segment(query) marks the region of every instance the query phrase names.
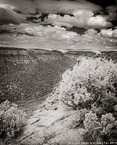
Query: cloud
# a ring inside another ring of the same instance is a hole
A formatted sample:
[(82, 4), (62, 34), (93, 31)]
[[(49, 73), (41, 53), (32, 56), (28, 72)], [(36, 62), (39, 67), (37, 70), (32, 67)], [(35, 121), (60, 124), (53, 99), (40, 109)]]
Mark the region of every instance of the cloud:
[(79, 10), (73, 13), (74, 16), (66, 15), (63, 16), (65, 17), (59, 16), (61, 15), (51, 14), (49, 15), (47, 20), (45, 21), (48, 23), (52, 23), (53, 25), (64, 26), (70, 27), (75, 26), (80, 27), (84, 27), (86, 26), (88, 21), (91, 16), (93, 16), (93, 12), (88, 10)]
[(91, 27), (97, 27), (95, 28), (102, 27), (110, 27), (113, 25), (111, 23), (106, 21), (106, 18), (100, 15), (96, 15), (98, 16), (92, 17), (90, 18), (88, 22), (88, 25)]
[(116, 12), (117, 10), (117, 6), (113, 5), (106, 7), (106, 11), (109, 12)]
[(4, 5), (0, 6), (0, 23), (2, 24), (7, 23), (5, 24), (11, 23), (16, 24), (20, 24), (25, 18), (25, 17), (19, 14), (18, 14), (10, 9), (11, 8), (5, 7), (2, 6)]
[(59, 27), (55, 26), (55, 27), (48, 26), (46, 27), (41, 25), (29, 24), (19, 24), (21, 25), (16, 26), (18, 25), (10, 25), (9, 27), (6, 25), (4, 25), (1, 27), (0, 28), (1, 33), (2, 31), (7, 30), (7, 32), (10, 32), (10, 35), (15, 34), (25, 35), (34, 36), (35, 38), (38, 37), (38, 39), (42, 39), (46, 41), (49, 40), (66, 40), (73, 41), (71, 40), (75, 41), (80, 35), (74, 32), (68, 31), (64, 28)]
[(108, 6), (106, 9), (106, 11), (108, 14), (106, 17), (107, 20), (110, 21), (116, 20), (117, 16), (117, 6), (115, 6), (111, 5), (113, 6)]
[(108, 30), (102, 29), (100, 33), (101, 36), (108, 37), (113, 37), (117, 38), (117, 29), (111, 30), (113, 29), (106, 29)]
[[(64, 28), (63, 28), (56, 26), (55, 27), (49, 26), (43, 26), (38, 24), (28, 23), (17, 25), (9, 25), (2, 25), (2, 30), (0, 26), (0, 31), (3, 32), (1, 31), (7, 30), (7, 32), (0, 35), (1, 41), (1, 45), (6, 46), (11, 46), (22, 47), (31, 48), (31, 47), (35, 48), (37, 47), (47, 49), (53, 49), (65, 51), (68, 50), (73, 50), (73, 51), (78, 49), (91, 50), (106, 50), (109, 45), (110, 49), (109, 47), (109, 50), (112, 49), (111, 46), (113, 47), (115, 44), (115, 47), (117, 43), (117, 39), (113, 38), (113, 36), (117, 38), (117, 29), (114, 30), (113, 34), (112, 39), (108, 38), (103, 35), (103, 36), (97, 31), (93, 29), (91, 29), (87, 30), (84, 34), (81, 35), (75, 32), (68, 31)], [(11, 33), (6, 33), (9, 32)]]
[(1, 5), (5, 4), (4, 5), (12, 6), (12, 10), (17, 11), (24, 14), (33, 13), (35, 13), (36, 9), (36, 7), (35, 3), (31, 0), (0, 0), (0, 5), (3, 4)]
[(57, 13), (61, 12), (71, 14), (75, 11), (81, 9), (96, 11), (100, 11), (101, 7), (97, 5), (96, 5), (84, 0), (72, 1), (65, 0), (59, 1), (48, 0), (44, 0), (39, 2), (39, 7), (38, 5), (39, 10), (44, 11), (48, 13), (48, 12), (51, 13)]
[(0, 3), (7, 4), (14, 6), (16, 9), (21, 11), (21, 12), (26, 14), (27, 13), (35, 13), (36, 10), (40, 11), (38, 12), (53, 13), (57, 13), (61, 12), (66, 13), (73, 13), (74, 10), (81, 9), (91, 10), (95, 11), (99, 11), (101, 8), (100, 6), (96, 5), (85, 0), (70, 1), (66, 0), (59, 1), (53, 0), (0, 0)]
[(100, 15), (94, 16), (94, 12), (90, 10), (78, 10), (73, 12), (73, 16), (68, 15), (64, 15), (63, 17), (59, 15), (55, 14), (51, 14), (47, 17), (49, 18), (45, 20), (46, 23), (50, 23), (54, 25), (62, 26), (71, 27), (75, 26), (77, 27), (92, 28), (90, 27), (94, 28), (98, 28), (109, 27), (112, 25), (110, 22), (107, 22), (105, 17)]
[[(96, 12), (100, 12), (101, 9), (103, 9), (99, 6), (87, 1), (88, 0), (78, 0), (74, 1), (64, 0), (56, 1), (58, 0), (0, 0), (0, 19), (2, 23), (11, 23), (18, 24), (22, 22), (25, 18), (31, 14), (35, 14), (37, 12), (50, 13), (47, 20), (46, 19), (46, 23), (50, 23), (54, 25), (70, 27), (74, 26), (79, 27), (91, 27), (95, 28), (102, 27), (107, 27), (111, 26), (111, 23), (107, 22), (110, 18), (112, 16), (106, 17), (99, 15), (94, 17), (94, 13)], [(56, 14), (62, 13), (67, 14), (62, 17), (59, 15)], [(69, 15), (70, 14), (74, 15), (73, 16), (73, 17)], [(20, 12), (21, 14), (18, 13)], [(5, 18), (4, 16), (5, 14)]]
[[(45, 39), (49, 39), (64, 40), (62, 39), (69, 40), (74, 39), (79, 36), (78, 35), (78, 34), (74, 32), (70, 32), (65, 29), (66, 28), (56, 27), (57, 26), (53, 27), (49, 26), (45, 27), (40, 25), (41, 26), (36, 26), (32, 25), (32, 26), (27, 27), (23, 29), (22, 30), (23, 33), (29, 35), (41, 37), (44, 37)], [(21, 31), (20, 32), (21, 34)]]

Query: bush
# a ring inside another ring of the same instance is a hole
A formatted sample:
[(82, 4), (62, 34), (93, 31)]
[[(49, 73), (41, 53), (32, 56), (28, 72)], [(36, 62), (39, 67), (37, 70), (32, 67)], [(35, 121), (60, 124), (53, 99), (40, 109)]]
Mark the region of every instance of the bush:
[(18, 109), (16, 104), (12, 103), (8, 102), (10, 101), (6, 101), (0, 104), (0, 138), (12, 138), (16, 135), (14, 134), (19, 131), (24, 124), (25, 126), (26, 120), (26, 115), (23, 111)]
[[(100, 58), (92, 59), (94, 58), (87, 58), (87, 59), (83, 57), (83, 58), (78, 60), (78, 63), (74, 66), (72, 70), (68, 70), (64, 73), (62, 77), (62, 81), (60, 83), (59, 90), (60, 88), (60, 93), (59, 98), (62, 103), (66, 106), (70, 107), (74, 109), (84, 109), (82, 108), (92, 109), (90, 108), (96, 106), (100, 107), (99, 106), (103, 107), (104, 111), (107, 111), (111, 99), (112, 107), (109, 111), (113, 111), (114, 107), (115, 104), (116, 106), (117, 101), (116, 97), (117, 91), (117, 64), (112, 61), (113, 60), (108, 60)], [(104, 103), (105, 101), (105, 105)]]
[(93, 142), (99, 140), (100, 138), (103, 142), (105, 141), (107, 142), (116, 141), (117, 131), (116, 133), (117, 127), (117, 122), (115, 118), (112, 113), (107, 113), (102, 115), (101, 118), (97, 117), (96, 113), (94, 113), (90, 111), (89, 113), (85, 114), (85, 118), (83, 124), (84, 122), (84, 131), (82, 135), (83, 135), (84, 139), (84, 140), (93, 141)]
[[(62, 80), (60, 83), (58, 88), (59, 92), (58, 97), (59, 100), (63, 105), (65, 107), (77, 110), (81, 112), (82, 119), (81, 121), (82, 125), (81, 129), (83, 134), (82, 134), (85, 141), (114, 141), (116, 140), (117, 132), (114, 130), (117, 130), (117, 77), (117, 63), (115, 63), (111, 60), (108, 60), (104, 58), (88, 58), (82, 57), (80, 58), (79, 58), (77, 63), (73, 68), (66, 71), (62, 76)], [(85, 114), (82, 114), (83, 109), (87, 110)]]

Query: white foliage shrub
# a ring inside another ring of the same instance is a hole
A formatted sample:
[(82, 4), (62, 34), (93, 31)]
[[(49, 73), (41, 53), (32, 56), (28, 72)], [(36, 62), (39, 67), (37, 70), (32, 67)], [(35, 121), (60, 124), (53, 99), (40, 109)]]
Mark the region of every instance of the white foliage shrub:
[(60, 83), (60, 88), (59, 86), (60, 92), (59, 98), (62, 103), (74, 109), (79, 109), (89, 107), (88, 104), (93, 105), (97, 104), (99, 102), (97, 101), (102, 101), (102, 99), (111, 96), (115, 97), (116, 91), (114, 85), (117, 81), (117, 64), (115, 63), (111, 60), (107, 60), (103, 58), (95, 58), (97, 59), (92, 58), (88, 58), (82, 57), (81, 59), (80, 57), (76, 65), (70, 71), (70, 69), (65, 72), (62, 76), (62, 80)]
[(26, 115), (23, 111), (18, 109), (16, 104), (12, 103), (8, 102), (10, 101), (6, 101), (0, 104), (0, 138), (10, 138), (14, 137), (16, 132), (18, 132), (21, 128), (21, 127), (25, 125), (26, 121)]
[(101, 120), (101, 124), (103, 128), (102, 133), (107, 135), (108, 134), (112, 133), (111, 132), (111, 130), (115, 124), (115, 117), (112, 116), (114, 115), (110, 113), (106, 113), (108, 114), (102, 115)]
[(51, 108), (54, 106), (60, 107), (61, 104), (63, 108), (67, 108), (77, 111), (80, 115), (79, 119), (75, 120), (72, 125), (71, 123), (72, 128), (78, 128), (81, 136), (83, 137), (84, 141), (103, 142), (108, 141), (106, 142), (116, 141), (117, 131), (117, 76), (117, 63), (112, 60), (107, 60), (106, 58), (96, 57), (98, 58), (86, 57), (79, 57), (77, 61), (77, 64), (71, 69), (70, 69), (63, 73), (61, 82), (59, 84), (56, 88), (52, 95), (48, 98), (46, 102), (49, 105), (44, 105), (48, 107), (46, 108)]
[(97, 117), (96, 113), (93, 113), (91, 110), (89, 113), (85, 114), (85, 118), (83, 123), (84, 125), (84, 132), (81, 134), (83, 135), (85, 139), (89, 139), (91, 141), (95, 141), (100, 138), (101, 139), (103, 140), (101, 141), (106, 141), (102, 139), (104, 139), (104, 137), (108, 138), (108, 141), (111, 141), (112, 138), (112, 141), (115, 135), (116, 137), (117, 133), (113, 131), (117, 129), (117, 122), (115, 118), (112, 113), (107, 113), (102, 115), (101, 118)]
[(93, 114), (90, 110), (90, 112), (85, 114), (85, 116), (84, 125), (87, 130), (92, 130), (90, 129), (96, 127), (96, 125), (99, 126), (98, 121), (97, 123), (98, 118), (94, 112)]

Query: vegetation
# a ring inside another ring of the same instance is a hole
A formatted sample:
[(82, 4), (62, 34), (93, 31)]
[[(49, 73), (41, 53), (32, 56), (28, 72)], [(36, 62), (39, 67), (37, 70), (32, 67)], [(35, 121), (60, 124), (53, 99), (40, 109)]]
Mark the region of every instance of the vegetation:
[[(108, 60), (104, 58), (98, 57), (100, 58), (92, 58), (80, 57), (77, 61), (77, 63), (73, 68), (66, 71), (62, 76), (62, 80), (59, 85), (57, 91), (59, 92), (58, 96), (59, 100), (63, 106), (63, 107), (75, 110), (79, 110), (77, 111), (80, 112), (81, 120), (77, 122), (76, 122), (75, 126), (80, 126), (81, 132), (81, 134), (83, 137), (85, 141), (108, 141), (108, 142), (116, 140), (117, 132), (116, 133), (117, 127), (117, 74), (117, 63), (113, 62), (112, 60)], [(79, 124), (80, 121), (80, 125)]]
[(10, 101), (6, 101), (0, 104), (0, 138), (2, 139), (9, 138), (13, 138), (18, 131), (20, 131), (21, 128), (25, 125), (26, 121), (26, 115), (23, 111), (18, 109), (16, 104), (12, 103), (8, 102)]
[[(62, 55), (54, 54), (48, 58), (49, 54), (45, 55), (45, 53), (41, 59), (42, 54), (34, 51), (34, 55), (37, 57), (32, 57), (32, 51), (30, 55), (30, 62), (33, 59), (37, 62), (33, 64), (33, 63), (26, 64), (23, 62), (19, 63), (19, 57), (17, 60), (15, 56), (9, 55), (9, 58), (4, 56), (1, 57), (1, 62), (0, 72), (1, 76), (0, 89), (0, 102), (1, 102), (4, 102), (0, 104), (0, 139), (9, 138), (14, 138), (16, 133), (21, 129), (25, 122), (26, 117), (24, 112), (18, 109), (17, 105), (13, 104), (8, 101), (3, 101), (7, 99), (13, 101), (22, 106), (27, 108), (27, 111), (29, 114), (31, 106), (34, 110), (40, 103), (40, 96), (43, 100), (48, 96), (44, 96), (52, 90), (54, 85), (60, 80), (61, 75), (64, 71), (72, 66), (76, 62), (76, 58), (79, 57), (76, 64), (73, 68), (66, 71), (62, 76), (62, 80), (43, 104), (41, 109), (50, 111), (51, 109), (56, 110), (62, 105), (63, 108), (67, 108), (71, 109), (74, 114), (77, 112), (78, 116), (70, 114), (72, 115), (68, 118), (74, 118), (68, 121), (68, 127), (72, 130), (79, 130), (84, 140), (85, 141), (102, 142), (106, 141), (107, 142), (116, 141), (117, 119), (117, 58), (116, 52), (102, 53), (98, 55), (90, 54), (92, 53), (82, 55), (82, 52), (72, 54), (72, 52)], [(61, 121), (64, 121), (63, 126), (64, 129), (66, 118)], [(16, 60), (15, 63), (12, 61)], [(23, 60), (21, 55), (21, 60)], [(53, 132), (51, 130), (50, 134)], [(103, 58), (105, 57), (109, 59)], [(57, 121), (55, 125), (58, 123)], [(110, 59), (113, 58), (113, 60)]]

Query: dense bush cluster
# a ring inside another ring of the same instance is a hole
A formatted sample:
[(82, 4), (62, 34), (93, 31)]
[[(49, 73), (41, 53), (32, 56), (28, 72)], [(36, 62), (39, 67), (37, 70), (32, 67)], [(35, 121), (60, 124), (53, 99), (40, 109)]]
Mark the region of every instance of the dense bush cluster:
[(83, 59), (79, 59), (77, 64), (73, 67), (73, 70), (68, 70), (63, 74), (61, 83), (60, 84), (60, 100), (66, 105), (75, 109), (88, 108), (90, 108), (94, 106), (99, 106), (103, 107), (105, 111), (108, 109), (108, 104), (111, 101), (113, 107), (109, 107), (110, 109), (110, 111), (112, 111), (114, 106), (116, 103), (116, 95), (117, 91), (116, 87), (117, 83), (117, 65), (115, 62), (114, 64), (112, 60), (108, 60), (100, 58), (96, 58), (96, 59), (91, 58), (85, 59), (87, 58), (81, 58)]
[(25, 125), (26, 121), (26, 115), (23, 111), (18, 109), (16, 104), (12, 103), (8, 102), (10, 101), (6, 101), (0, 104), (0, 138), (4, 139), (5, 138), (12, 138), (14, 137), (16, 132), (18, 132), (21, 128), (21, 127)]
[(117, 123), (116, 116), (112, 116), (114, 115), (111, 113), (102, 114), (101, 117), (98, 117), (95, 112), (94, 114), (92, 111), (91, 111), (86, 114), (85, 113), (84, 123), (83, 121), (84, 127), (83, 131), (85, 131), (82, 134), (85, 140), (91, 141), (95, 142), (93, 141), (98, 141), (100, 140), (101, 142), (105, 142), (105, 141), (109, 143), (110, 142), (112, 142), (117, 141), (116, 138), (117, 134), (116, 129), (117, 131)]
[[(77, 64), (73, 67), (73, 69), (68, 70), (63, 74), (62, 79), (58, 88), (60, 93), (59, 94), (59, 100), (63, 105), (64, 107), (69, 108), (80, 111), (81, 112), (82, 120), (82, 134), (85, 140), (94, 141), (100, 139), (103, 141), (111, 141), (116, 139), (117, 133), (115, 130), (117, 130), (117, 77), (117, 63), (115, 63), (111, 60), (108, 60), (104, 58), (88, 58), (82, 57), (77, 60)], [(84, 114), (82, 113), (84, 109), (87, 110)]]

